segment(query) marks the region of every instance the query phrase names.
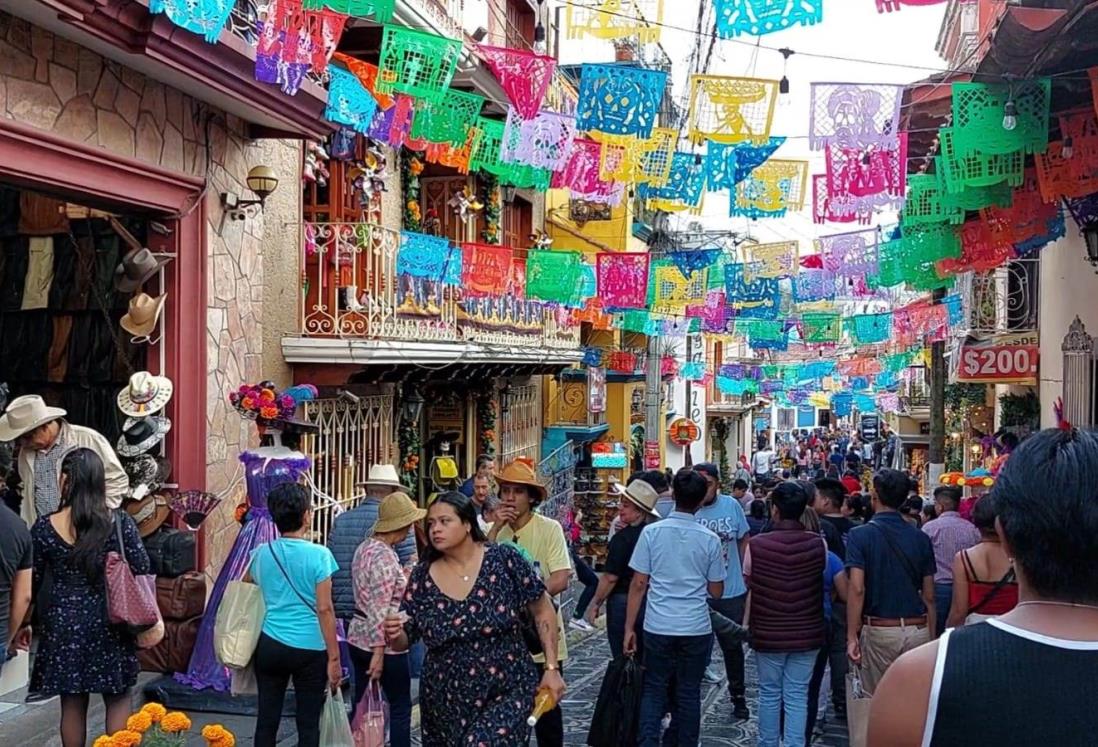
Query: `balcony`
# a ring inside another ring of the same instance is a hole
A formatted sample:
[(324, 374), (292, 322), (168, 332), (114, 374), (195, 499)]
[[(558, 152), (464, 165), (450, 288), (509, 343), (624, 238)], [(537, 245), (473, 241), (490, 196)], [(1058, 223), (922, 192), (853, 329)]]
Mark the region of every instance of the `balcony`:
[(721, 392), (715, 383), (710, 383), (708, 387), (706, 410), (707, 415), (719, 416), (740, 415), (745, 413), (759, 405), (761, 401), (755, 394), (749, 393), (742, 395), (734, 395)]
[(340, 222), (306, 222), (301, 263), (302, 287), (298, 336), (283, 338), (283, 352), (287, 362), (354, 363), (507, 362), (566, 365), (581, 361), (579, 325), (571, 321), (569, 313), (507, 298), (492, 300), (462, 298), (460, 288), (396, 274), (401, 233), (370, 223)]

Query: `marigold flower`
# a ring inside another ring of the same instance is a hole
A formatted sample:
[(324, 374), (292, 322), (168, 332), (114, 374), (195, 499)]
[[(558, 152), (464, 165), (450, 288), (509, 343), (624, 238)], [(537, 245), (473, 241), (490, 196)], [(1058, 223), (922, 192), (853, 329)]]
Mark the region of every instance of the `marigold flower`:
[(184, 713), (176, 711), (167, 713), (160, 721), (160, 729), (166, 733), (176, 733), (189, 730), (191, 727), (191, 721)]
[(161, 703), (151, 702), (142, 707), (141, 712), (148, 714), (153, 723), (159, 723), (163, 716), (167, 713), (166, 709)]
[(270, 389), (264, 389), (260, 391), (259, 399), (263, 402), (275, 402), (275, 393)]
[(135, 747), (141, 743), (142, 735), (136, 731), (128, 730), (122, 730), (112, 735), (110, 743), (113, 747)]
[(151, 727), (153, 722), (151, 715), (143, 711), (139, 711), (128, 718), (126, 724), (126, 729), (143, 734)]
[(271, 406), (265, 406), (260, 409), (260, 416), (266, 419), (274, 419), (278, 417), (279, 411), (277, 407)]
[(241, 406), (248, 410), (254, 409), (256, 405), (256, 401), (251, 397), (244, 397), (241, 401)]
[(97, 738), (93, 743), (93, 747), (112, 747), (112, 740), (110, 736), (104, 735)]

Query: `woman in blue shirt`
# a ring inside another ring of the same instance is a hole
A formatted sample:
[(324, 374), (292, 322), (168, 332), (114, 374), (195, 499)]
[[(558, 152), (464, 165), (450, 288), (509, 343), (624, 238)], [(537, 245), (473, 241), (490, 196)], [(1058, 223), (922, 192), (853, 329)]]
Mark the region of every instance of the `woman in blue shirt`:
[(299, 747), (319, 747), (319, 721), (325, 698), (325, 685), (334, 690), (339, 684), (342, 676), (331, 593), (331, 576), (339, 567), (329, 549), (307, 539), (312, 521), (311, 497), (304, 487), (295, 483), (285, 483), (273, 489), (268, 498), (268, 509), (282, 537), (252, 551), (248, 575), (260, 588), (267, 609), (253, 663), (258, 691), (258, 710), (254, 742), (257, 747), (274, 747), (281, 718), (283, 701), (289, 681), (293, 677), (296, 702), (296, 722)]

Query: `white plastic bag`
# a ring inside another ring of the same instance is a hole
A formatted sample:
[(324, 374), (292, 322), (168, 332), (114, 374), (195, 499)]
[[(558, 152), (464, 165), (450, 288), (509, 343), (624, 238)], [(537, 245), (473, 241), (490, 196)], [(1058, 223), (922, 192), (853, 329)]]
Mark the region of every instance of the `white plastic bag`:
[(334, 693), (329, 690), (321, 715), (320, 728), (320, 744), (326, 747), (354, 747), (354, 741), (344, 702), (341, 692), (337, 689)]

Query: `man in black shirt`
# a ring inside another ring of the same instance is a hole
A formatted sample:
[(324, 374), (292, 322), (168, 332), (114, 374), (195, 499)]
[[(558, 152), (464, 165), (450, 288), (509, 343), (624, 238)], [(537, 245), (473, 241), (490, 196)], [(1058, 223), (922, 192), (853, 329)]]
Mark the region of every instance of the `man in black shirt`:
[[(646, 480), (636, 479), (623, 489), (615, 482), (611, 489), (620, 497), (620, 519), (625, 526), (614, 534), (609, 544), (603, 573), (586, 615), (588, 621), (594, 623), (605, 600), (607, 608), (607, 635), (613, 658), (622, 656), (628, 595), (634, 572), (629, 563), (642, 531), (647, 524), (660, 518), (655, 508), (660, 496), (656, 489)], [(644, 607), (643, 603), (637, 618), (637, 654), (639, 658), (643, 651), (642, 639)]]
[(841, 481), (829, 478), (816, 480), (817, 498), (814, 507), (821, 521), (822, 526), (830, 526), (834, 528), (833, 532), (824, 529), (829, 551), (833, 552), (841, 559), (845, 560), (846, 554), (846, 539), (849, 533), (856, 525), (842, 514), (842, 508), (848, 492), (845, 485)]
[[(835, 598), (831, 605), (831, 616), (829, 621), (827, 645), (820, 651), (813, 674), (813, 687), (809, 691), (818, 693), (826, 665), (830, 662), (830, 677), (833, 705), (836, 713), (845, 714), (845, 678), (848, 667), (846, 651), (846, 622), (847, 608), (845, 602)], [(841, 514), (841, 510), (847, 494), (846, 488), (841, 481), (829, 477), (815, 481), (817, 493), (816, 501), (813, 507), (817, 512), (828, 549), (844, 561), (846, 557), (846, 537), (855, 524)]]
[(32, 573), (32, 543), (30, 533), (22, 519), (7, 507), (0, 504), (0, 630), (3, 634), (4, 649), (0, 661), (1, 669), (14, 640), (20, 648), (26, 648), (29, 643), (30, 632), (28, 628), (20, 630), (31, 601)]

